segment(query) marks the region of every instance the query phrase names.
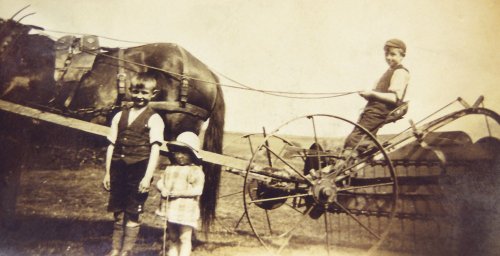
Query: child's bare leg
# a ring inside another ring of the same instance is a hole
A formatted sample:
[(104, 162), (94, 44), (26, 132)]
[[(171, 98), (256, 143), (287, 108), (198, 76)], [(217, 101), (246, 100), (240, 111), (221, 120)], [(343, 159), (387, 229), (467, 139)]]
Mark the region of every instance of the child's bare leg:
[(170, 240), (168, 252), (168, 256), (179, 256), (179, 226), (175, 224), (173, 224), (169, 222), (168, 225), (167, 230), (169, 237)]
[(189, 256), (191, 252), (192, 248), (191, 239), (193, 228), (190, 226), (181, 225), (179, 228), (180, 234), (179, 239), (180, 243), (179, 256)]

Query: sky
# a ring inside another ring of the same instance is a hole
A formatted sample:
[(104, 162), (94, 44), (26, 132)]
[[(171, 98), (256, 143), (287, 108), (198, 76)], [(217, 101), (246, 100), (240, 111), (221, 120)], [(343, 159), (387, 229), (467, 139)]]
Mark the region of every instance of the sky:
[[(403, 64), (410, 70), (411, 78), (406, 98), (410, 101), (410, 109), (406, 119), (384, 127), (382, 133), (397, 132), (408, 126), (408, 119), (419, 120), (460, 96), (472, 104), (479, 95), (485, 95), (485, 106), (500, 112), (500, 43), (500, 1), (484, 0), (431, 0), (411, 1), (389, 0), (330, 1), (268, 0), (201, 0), (197, 1), (143, 0), (72, 1), (56, 0), (0, 0), (0, 17), (8, 18), (25, 5), (32, 5), (17, 17), (36, 11), (21, 22), (45, 27), (47, 34), (57, 38), (66, 34), (52, 31), (92, 34), (136, 42), (128, 43), (100, 38), (100, 46), (127, 47), (143, 43), (168, 42), (180, 44), (216, 72), (249, 86), (264, 90), (303, 92), (347, 92), (371, 89), (387, 67), (384, 59), (383, 46), (385, 41), (391, 38), (399, 38), (406, 42), (408, 51)], [(320, 113), (336, 115), (356, 121), (366, 101), (356, 94), (336, 98), (309, 100), (279, 98), (259, 93), (223, 87), (226, 101), (226, 131), (260, 132), (263, 126), (270, 130), (297, 116)], [(475, 118), (452, 125), (448, 129), (471, 129), (473, 133), (484, 133), (484, 118)], [(459, 109), (461, 105), (455, 104), (442, 114)], [(222, 84), (235, 85), (231, 81), (221, 78)]]

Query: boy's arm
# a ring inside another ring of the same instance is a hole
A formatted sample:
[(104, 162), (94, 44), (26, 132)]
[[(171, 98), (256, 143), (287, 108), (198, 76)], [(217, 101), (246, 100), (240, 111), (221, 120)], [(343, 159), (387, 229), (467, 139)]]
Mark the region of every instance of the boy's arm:
[(381, 101), (389, 103), (393, 103), (393, 104), (397, 103), (398, 99), (395, 93), (389, 92), (366, 91), (365, 91), (363, 91), (359, 93), (360, 96), (368, 100), (376, 99)]
[(154, 172), (158, 165), (159, 159), (160, 146), (163, 141), (164, 124), (162, 119), (158, 114), (154, 114), (148, 121), (148, 125), (150, 128), (150, 134), (149, 134), (151, 146), (150, 156), (145, 174), (139, 185), (139, 192), (143, 193), (148, 192), (150, 187), (152, 178), (154, 174)]
[(365, 91), (359, 93), (362, 97), (368, 100), (372, 99), (376, 99), (385, 102), (395, 104), (399, 102), (402, 98), (404, 90), (408, 83), (409, 79), (409, 74), (406, 70), (402, 69), (397, 69), (394, 73), (391, 79), (390, 83), (389, 92)]
[(404, 69), (396, 69), (391, 79), (390, 83), (389, 92), (394, 94), (396, 98), (394, 103), (398, 103), (399, 102), (403, 99), (404, 93), (409, 82), (410, 76), (408, 71)]
[(103, 181), (103, 185), (105, 189), (109, 191), (110, 189), (110, 173), (111, 161), (113, 153), (114, 148), (114, 144), (110, 144), (107, 149), (106, 155), (105, 168), (105, 175)]
[(106, 155), (105, 166), (105, 173), (103, 181), (103, 185), (105, 189), (109, 191), (110, 189), (110, 172), (112, 157), (114, 149), (114, 144), (116, 140), (118, 131), (118, 124), (119, 120), (121, 117), (121, 111), (114, 116), (112, 120), (110, 129), (110, 133), (107, 137), (107, 138), (110, 143), (107, 149)]
[(154, 172), (157, 167), (159, 158), (160, 146), (158, 143), (154, 143), (151, 147), (151, 150), (149, 159), (146, 171), (144, 176), (139, 186), (139, 192), (144, 193), (149, 191), (150, 186), (151, 182)]

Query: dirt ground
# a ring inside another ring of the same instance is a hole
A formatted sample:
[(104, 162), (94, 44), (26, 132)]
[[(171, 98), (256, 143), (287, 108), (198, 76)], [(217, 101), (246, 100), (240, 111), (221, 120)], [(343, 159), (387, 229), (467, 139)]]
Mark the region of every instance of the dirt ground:
[[(74, 170), (37, 170), (25, 171), (22, 175), (21, 187), (17, 210), (19, 219), (19, 227), (13, 231), (2, 230), (0, 234), (0, 255), (104, 255), (110, 248), (110, 240), (112, 229), (112, 217), (106, 210), (108, 194), (102, 187), (101, 182), (103, 170), (100, 166)], [(216, 224), (209, 234), (197, 233), (198, 240), (194, 245), (193, 256), (225, 255), (238, 256), (268, 255), (269, 254), (258, 242), (249, 229), (236, 234), (225, 231), (221, 224)], [(160, 255), (162, 244), (162, 222), (154, 217), (154, 211), (159, 200), (159, 194), (153, 189), (146, 205), (146, 211), (142, 218), (143, 224), (141, 228), (139, 240), (134, 251), (135, 255)], [(353, 249), (340, 249), (329, 255), (360, 255), (361, 251)], [(310, 248), (292, 250), (289, 255), (318, 255)], [(226, 204), (221, 207), (237, 212), (241, 210), (241, 205)], [(401, 255), (401, 253), (378, 252), (377, 255)]]

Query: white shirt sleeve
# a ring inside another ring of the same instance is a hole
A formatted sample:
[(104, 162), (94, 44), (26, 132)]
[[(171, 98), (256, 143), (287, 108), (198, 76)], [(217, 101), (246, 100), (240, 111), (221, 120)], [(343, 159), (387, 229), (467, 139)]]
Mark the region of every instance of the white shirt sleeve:
[(162, 144), (164, 140), (163, 134), (164, 132), (164, 123), (162, 119), (159, 115), (155, 113), (149, 118), (148, 123), (148, 127), (150, 127), (150, 143), (152, 144), (156, 142)]
[(113, 144), (115, 144), (117, 138), (118, 130), (118, 125), (121, 118), (122, 112), (123, 111), (120, 111), (113, 117), (110, 128), (110, 131), (107, 137), (108, 141), (112, 143)]
[(395, 93), (397, 97), (397, 100), (399, 100), (403, 97), (403, 93), (409, 81), (409, 74), (406, 70), (402, 69), (398, 69), (396, 70), (395, 70), (391, 78), (390, 84), (389, 91)]

